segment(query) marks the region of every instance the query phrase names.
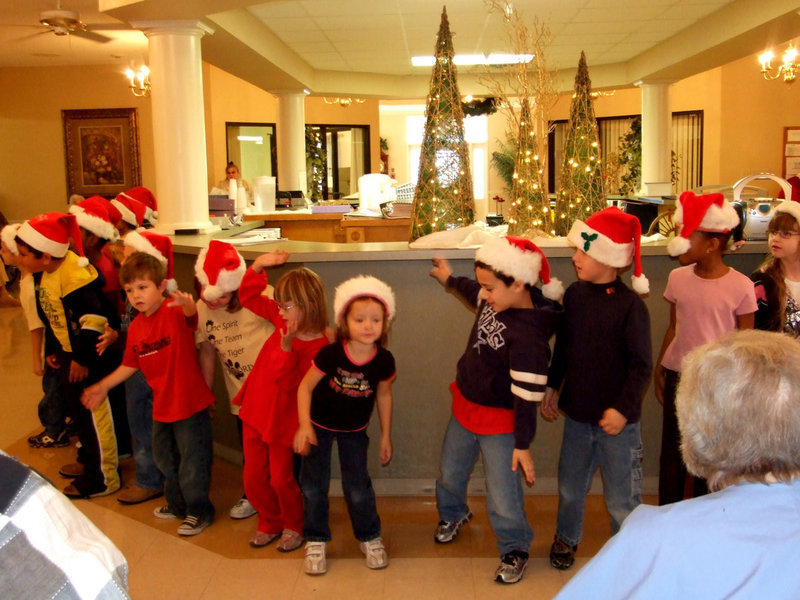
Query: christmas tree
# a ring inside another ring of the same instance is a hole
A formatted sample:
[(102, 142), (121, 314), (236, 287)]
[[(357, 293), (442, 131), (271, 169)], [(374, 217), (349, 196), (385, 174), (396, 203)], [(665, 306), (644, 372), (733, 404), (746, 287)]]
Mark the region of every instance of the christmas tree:
[(549, 202), (543, 179), (543, 167), (538, 150), (539, 145), (534, 130), (528, 97), (523, 97), (521, 101), (517, 150), (513, 177), (511, 211), (509, 219), (509, 233), (519, 235), (543, 230), (549, 233), (550, 215)]
[(583, 220), (592, 214), (606, 207), (603, 175), (599, 157), (600, 151), (589, 76), (584, 53), (582, 51), (575, 79), (575, 90), (571, 105), (570, 118), (566, 135), (564, 161), (561, 172), (560, 187), (557, 198), (554, 228), (557, 235), (566, 235), (575, 219)]
[(436, 43), (435, 60), (426, 110), (426, 122), (422, 143), (418, 179), (415, 195), (412, 218), (411, 240), (433, 232), (472, 224), (474, 216), (474, 204), (468, 146), (464, 138), (463, 113), (456, 75), (456, 67), (453, 62), (453, 44), (446, 11), (444, 7)]

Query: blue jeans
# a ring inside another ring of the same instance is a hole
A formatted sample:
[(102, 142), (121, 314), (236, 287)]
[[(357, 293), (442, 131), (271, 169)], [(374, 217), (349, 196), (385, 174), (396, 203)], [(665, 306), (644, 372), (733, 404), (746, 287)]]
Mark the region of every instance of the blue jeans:
[(312, 445), (309, 454), (302, 459), (300, 481), (304, 502), (305, 516), (303, 534), (308, 541), (329, 541), (331, 537), (329, 522), (329, 500), (328, 496), (331, 473), (331, 453), (334, 438), (337, 442), (342, 478), (342, 486), (355, 537), (362, 542), (371, 540), (381, 535), (381, 523), (377, 511), (375, 495), (367, 468), (367, 453), (369, 439), (365, 430), (354, 432), (334, 432), (314, 426), (318, 444)]
[(527, 552), (534, 535), (525, 513), (523, 490), (520, 478), (520, 471), (512, 471), (511, 466), (514, 444), (513, 433), (489, 435), (474, 434), (463, 427), (452, 415), (443, 442), (441, 457), (441, 476), (436, 482), (436, 497), (440, 520), (449, 521), (461, 520), (467, 513), (467, 484), (480, 452), (483, 458), (487, 489), (487, 506), (490, 523), (497, 538), (497, 546), (501, 556), (514, 550)]
[(70, 411), (69, 402), (63, 390), (63, 382), (68, 380), (70, 363), (62, 358), (60, 369), (54, 369), (45, 363), (44, 372), (42, 379), (43, 396), (38, 405), (38, 416), (47, 433), (55, 439), (65, 428), (65, 420)]
[(157, 467), (153, 457), (153, 396), (152, 391), (141, 371), (137, 372), (125, 381), (125, 391), (128, 422), (133, 442), (133, 453), (136, 470), (136, 483), (139, 487), (150, 490), (161, 490), (164, 485), (164, 477)]
[(212, 437), (210, 416), (206, 408), (183, 420), (169, 423), (153, 421), (153, 452), (156, 464), (165, 477), (164, 494), (168, 505), (173, 513), (181, 517), (191, 515), (211, 522), (214, 517), (214, 508), (209, 498), (212, 452)]
[(595, 469), (599, 466), (601, 471), (605, 503), (610, 516), (612, 535), (616, 534), (625, 518), (641, 503), (642, 479), (642, 446), (639, 423), (627, 424), (619, 434), (614, 436), (605, 433), (599, 425), (579, 422), (566, 416), (558, 469), (559, 493), (559, 502), (556, 535), (569, 545), (578, 545), (582, 538), (585, 503)]

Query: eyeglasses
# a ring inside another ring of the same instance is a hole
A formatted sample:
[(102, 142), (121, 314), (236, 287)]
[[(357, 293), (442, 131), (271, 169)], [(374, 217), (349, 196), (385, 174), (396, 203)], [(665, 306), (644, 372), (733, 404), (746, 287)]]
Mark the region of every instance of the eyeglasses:
[(768, 230), (768, 236), (777, 236), (782, 239), (787, 240), (791, 238), (792, 236), (796, 236), (800, 235), (800, 232), (793, 231), (777, 230), (778, 231), (772, 230)]
[(278, 307), (285, 312), (288, 312), (297, 306), (296, 304), (288, 303), (278, 303)]

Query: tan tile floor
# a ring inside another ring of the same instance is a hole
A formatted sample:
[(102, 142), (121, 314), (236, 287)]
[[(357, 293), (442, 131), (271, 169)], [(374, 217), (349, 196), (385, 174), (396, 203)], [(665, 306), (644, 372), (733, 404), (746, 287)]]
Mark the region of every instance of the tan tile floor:
[[(332, 498), (331, 515), (333, 539), (328, 548), (328, 575), (312, 578), (302, 573), (302, 550), (283, 555), (272, 546), (255, 550), (247, 545), (256, 520), (232, 521), (226, 514), (241, 492), (240, 467), (216, 458), (213, 470), (212, 499), (219, 513), (214, 524), (195, 538), (180, 538), (176, 533), (177, 521), (154, 519), (151, 511), (161, 503), (156, 499), (137, 506), (121, 506), (113, 496), (76, 501), (76, 505), (121, 549), (130, 564), (130, 590), (134, 599), (220, 599), (275, 598), (280, 599), (329, 598), (398, 600), (423, 597), (462, 600), (485, 598), (524, 598), (528, 600), (551, 599), (577, 569), (565, 573), (553, 570), (546, 559), (555, 529), (556, 496), (527, 496), (528, 517), (536, 533), (526, 577), (519, 585), (503, 586), (491, 581), (497, 559), (494, 537), (487, 521), (484, 497), (470, 498), (475, 517), (451, 545), (434, 544), (432, 534), (437, 518), (433, 497), (379, 497), (378, 506), (391, 563), (387, 570), (368, 571), (352, 534), (342, 498)], [(28, 448), (27, 436), (40, 430), (35, 408), (40, 396), (39, 380), (30, 373), (30, 348), (20, 309), (0, 309), (0, 431), (0, 447), (41, 471), (59, 488), (67, 483), (57, 473), (59, 466), (74, 460), (75, 447), (48, 450)], [(588, 501), (584, 541), (578, 551), (578, 568), (608, 539), (608, 517), (600, 497), (592, 496)], [(134, 469), (131, 458), (122, 463), (123, 481), (130, 480)]]

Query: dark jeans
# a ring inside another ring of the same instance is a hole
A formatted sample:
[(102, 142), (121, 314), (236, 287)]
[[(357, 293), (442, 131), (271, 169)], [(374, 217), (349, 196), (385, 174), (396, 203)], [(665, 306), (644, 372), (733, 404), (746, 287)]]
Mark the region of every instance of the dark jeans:
[[(675, 405), (676, 392), (680, 378), (680, 373), (665, 368), (665, 379), (663, 413), (661, 449), (659, 471), (659, 505), (669, 504), (683, 500), (686, 483), (687, 469), (680, 452), (680, 436)], [(697, 497), (707, 493), (707, 487), (704, 480), (696, 477), (692, 477), (693, 496)]]
[(62, 387), (63, 382), (68, 381), (69, 363), (63, 360), (59, 369), (54, 369), (48, 365), (45, 366), (42, 382), (43, 396), (38, 405), (38, 416), (47, 433), (55, 439), (65, 429), (65, 420), (69, 413), (69, 401), (65, 396)]
[(367, 453), (369, 439), (365, 430), (354, 432), (334, 432), (314, 426), (318, 444), (312, 445), (309, 454), (302, 459), (300, 483), (304, 501), (305, 517), (303, 535), (309, 541), (329, 541), (331, 537), (329, 522), (329, 500), (328, 496), (331, 473), (331, 456), (333, 441), (337, 440), (342, 479), (342, 486), (355, 537), (360, 541), (369, 541), (381, 535), (381, 523), (377, 511), (375, 496), (370, 477), (367, 470)]
[(210, 416), (206, 408), (185, 419), (169, 423), (153, 421), (153, 453), (157, 467), (165, 475), (164, 495), (172, 512), (180, 517), (191, 515), (210, 522), (214, 517), (214, 508), (209, 498), (212, 452), (212, 437)]

